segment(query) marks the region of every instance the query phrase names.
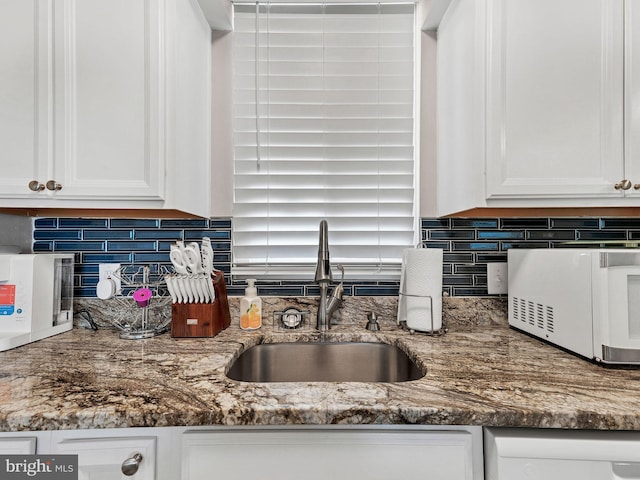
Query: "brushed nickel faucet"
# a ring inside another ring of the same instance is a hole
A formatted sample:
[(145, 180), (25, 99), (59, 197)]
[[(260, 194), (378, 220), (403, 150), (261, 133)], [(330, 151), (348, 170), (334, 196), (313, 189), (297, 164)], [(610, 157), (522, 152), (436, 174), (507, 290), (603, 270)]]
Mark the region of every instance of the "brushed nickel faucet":
[(315, 276), (315, 282), (320, 286), (320, 301), (317, 314), (317, 322), (316, 327), (319, 331), (323, 332), (331, 328), (331, 318), (341, 303), (344, 291), (343, 281), (344, 279), (344, 269), (342, 265), (338, 265), (338, 269), (342, 272), (342, 280), (340, 284), (334, 287), (330, 300), (328, 290), (330, 284), (333, 280), (332, 276), (328, 243), (328, 225), (326, 220), (321, 220), (319, 230), (319, 241), (318, 258)]

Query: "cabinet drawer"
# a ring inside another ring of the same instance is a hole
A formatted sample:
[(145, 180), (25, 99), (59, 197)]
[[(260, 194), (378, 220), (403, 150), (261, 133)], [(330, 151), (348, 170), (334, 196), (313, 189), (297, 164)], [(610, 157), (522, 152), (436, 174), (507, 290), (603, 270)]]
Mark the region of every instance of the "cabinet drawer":
[(440, 480), (473, 479), (472, 433), (462, 431), (431, 431), (388, 429), (320, 429), (263, 429), (186, 432), (182, 438), (183, 480), (203, 480), (215, 477), (227, 480), (255, 478), (277, 478), (281, 480), (317, 480), (330, 478), (334, 480), (369, 480), (399, 478), (406, 480), (421, 479)]

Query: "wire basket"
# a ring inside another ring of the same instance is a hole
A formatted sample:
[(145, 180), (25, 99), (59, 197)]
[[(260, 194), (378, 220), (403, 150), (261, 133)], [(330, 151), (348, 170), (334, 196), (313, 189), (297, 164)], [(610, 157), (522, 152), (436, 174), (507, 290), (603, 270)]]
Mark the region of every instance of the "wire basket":
[[(120, 331), (119, 336), (124, 339), (139, 339), (150, 338), (168, 331), (171, 320), (170, 310), (171, 298), (167, 296), (167, 292), (164, 277), (169, 272), (165, 267), (161, 267), (159, 273), (151, 273), (149, 266), (143, 266), (132, 272), (127, 271), (132, 267), (122, 267), (111, 274), (120, 280), (122, 285), (121, 293), (113, 297), (123, 308), (117, 309), (117, 312), (108, 319), (109, 323)], [(152, 293), (146, 305), (141, 305), (134, 300), (134, 293), (142, 289), (147, 289)]]

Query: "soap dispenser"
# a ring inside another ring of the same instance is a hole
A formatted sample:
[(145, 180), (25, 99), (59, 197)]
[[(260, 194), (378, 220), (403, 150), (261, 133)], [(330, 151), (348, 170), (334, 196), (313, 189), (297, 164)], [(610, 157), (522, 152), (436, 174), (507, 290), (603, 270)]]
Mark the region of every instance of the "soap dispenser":
[(260, 328), (262, 324), (262, 302), (257, 294), (257, 290), (255, 286), (255, 279), (247, 279), (247, 283), (248, 285), (245, 291), (245, 296), (240, 299), (240, 327), (243, 329), (247, 329), (251, 330)]

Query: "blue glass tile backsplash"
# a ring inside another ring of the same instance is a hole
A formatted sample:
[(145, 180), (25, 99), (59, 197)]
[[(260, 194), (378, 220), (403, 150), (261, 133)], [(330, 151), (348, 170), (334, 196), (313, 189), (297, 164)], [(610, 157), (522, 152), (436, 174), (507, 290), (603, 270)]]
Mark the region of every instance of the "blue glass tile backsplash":
[[(234, 284), (229, 276), (231, 261), (231, 218), (197, 219), (95, 219), (39, 218), (35, 220), (32, 249), (36, 252), (76, 252), (75, 295), (79, 297), (94, 297), (99, 263), (118, 263), (135, 266), (148, 265), (156, 271), (162, 266), (170, 266), (169, 251), (171, 243), (176, 240), (199, 241), (206, 236), (210, 237), (214, 251), (214, 265), (227, 274), (228, 294), (242, 296), (245, 286), (243, 281)], [(492, 262), (506, 262), (509, 248), (563, 248), (568, 241), (586, 240), (598, 242), (628, 240), (640, 240), (640, 218), (537, 218), (441, 219), (423, 218), (421, 222), (421, 237), (424, 247), (444, 249), (443, 282), (445, 292), (452, 296), (487, 296), (486, 264)], [(310, 282), (272, 281), (258, 286), (259, 295), (295, 296), (318, 295), (317, 287)], [(346, 295), (398, 295), (398, 282), (354, 282), (346, 285)]]

